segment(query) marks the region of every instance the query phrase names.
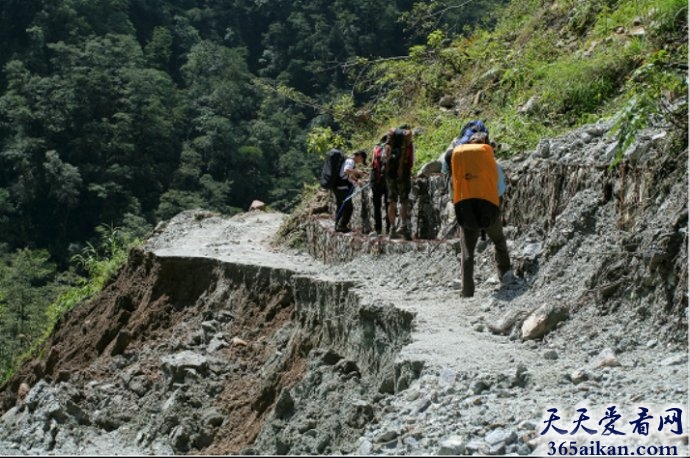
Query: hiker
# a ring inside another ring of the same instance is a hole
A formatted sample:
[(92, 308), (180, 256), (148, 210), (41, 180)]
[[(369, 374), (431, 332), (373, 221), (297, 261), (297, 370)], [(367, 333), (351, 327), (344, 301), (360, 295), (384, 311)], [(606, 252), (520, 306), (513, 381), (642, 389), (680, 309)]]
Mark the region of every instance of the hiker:
[(488, 132), (476, 132), (469, 138), (468, 143), (455, 146), (450, 157), (450, 171), (453, 190), (453, 200), (457, 222), (460, 227), (462, 236), (461, 246), (462, 266), (462, 297), (473, 297), (475, 288), (473, 276), (474, 264), (474, 253), (480, 233), (484, 231), (495, 245), (495, 257), (499, 278), (503, 284), (514, 280), (507, 244), (500, 216), (499, 179), (499, 167), (493, 155), (493, 149), (489, 143)]
[(355, 167), (359, 164), (366, 164), (366, 159), (367, 153), (361, 150), (354, 153), (354, 155), (345, 159), (339, 172), (339, 183), (335, 186), (333, 190), (336, 200), (336, 209), (335, 228), (336, 232), (346, 233), (351, 231), (349, 224), (353, 211), (352, 197), (355, 191), (356, 186), (361, 185), (361, 179), (366, 176), (365, 172)]
[[(389, 235), (390, 240), (404, 238), (408, 240), (412, 240), (409, 224), (409, 194), (411, 190), (411, 171), (414, 164), (414, 147), (412, 139), (412, 131), (405, 126), (389, 130), (383, 155), (388, 199), (388, 220), (390, 224)], [(397, 207), (400, 203), (400, 230), (396, 230)]]
[(388, 195), (386, 185), (386, 179), (383, 168), (383, 157), (382, 157), (388, 136), (384, 135), (379, 142), (374, 148), (372, 154), (372, 160), (370, 176), (370, 184), (372, 195), (374, 214), (374, 231), (368, 235), (375, 236), (381, 235), (383, 227), (382, 220), (382, 201), (384, 210), (385, 222), (385, 230), (387, 235), (390, 231), (390, 221), (388, 217)]

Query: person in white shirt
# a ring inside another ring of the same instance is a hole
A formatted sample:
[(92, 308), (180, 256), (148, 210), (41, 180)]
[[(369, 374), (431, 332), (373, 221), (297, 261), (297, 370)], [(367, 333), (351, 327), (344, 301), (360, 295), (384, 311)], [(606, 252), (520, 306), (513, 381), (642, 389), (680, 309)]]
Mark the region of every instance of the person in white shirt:
[(367, 153), (362, 150), (355, 152), (352, 157), (348, 157), (344, 162), (340, 172), (340, 184), (334, 189), (337, 210), (336, 217), (336, 232), (346, 233), (351, 231), (349, 224), (353, 211), (352, 199), (347, 199), (355, 190), (355, 186), (359, 184), (361, 179), (365, 176), (364, 172), (356, 167), (357, 164), (366, 164), (366, 159)]

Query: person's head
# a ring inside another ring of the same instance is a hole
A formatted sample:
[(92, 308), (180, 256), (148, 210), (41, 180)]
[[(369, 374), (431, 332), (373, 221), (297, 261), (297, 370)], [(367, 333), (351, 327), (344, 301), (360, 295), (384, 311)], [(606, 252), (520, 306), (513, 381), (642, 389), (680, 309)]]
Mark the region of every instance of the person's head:
[(484, 144), (488, 143), (488, 135), (484, 132), (475, 132), (470, 138), (468, 142), (468, 143), (473, 144)]
[(362, 150), (358, 150), (358, 151), (354, 153), (354, 159), (356, 163), (360, 164), (366, 164), (366, 159), (367, 155), (366, 151)]
[(388, 142), (388, 135), (386, 132), (381, 138), (379, 143), (384, 144)]

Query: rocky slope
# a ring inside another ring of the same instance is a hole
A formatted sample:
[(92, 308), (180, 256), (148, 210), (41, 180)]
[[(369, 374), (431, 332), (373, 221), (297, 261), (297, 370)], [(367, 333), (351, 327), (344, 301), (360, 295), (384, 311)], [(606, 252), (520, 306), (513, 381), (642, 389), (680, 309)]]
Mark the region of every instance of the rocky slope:
[[(157, 229), (101, 294), (64, 316), (43, 352), (27, 364), (1, 389), (0, 454), (489, 454), (548, 454), (549, 441), (632, 445), (647, 439), (655, 446), (676, 446), (679, 454), (688, 454), (687, 433), (675, 434), (671, 422), (657, 432), (659, 418), (669, 408), (682, 408), (683, 429), (688, 425), (687, 240), (687, 146), (679, 147), (669, 126), (651, 127), (629, 148), (621, 168), (607, 169), (614, 143), (607, 123), (598, 123), (556, 139), (545, 139), (533, 153), (502, 163), (510, 180), (503, 215), (518, 281), (502, 286), (495, 277), (492, 245), (483, 242), (478, 248), (477, 293), (472, 299), (462, 299), (455, 288), (459, 267), (444, 177), (433, 174), (415, 180), (414, 242), (389, 241), (356, 234), (335, 234), (322, 195), (293, 216), (253, 211), (230, 219), (201, 211), (183, 213)], [(549, 409), (558, 408), (561, 428), (571, 430), (582, 406), (592, 418), (583, 424), (598, 431), (596, 436), (541, 435)], [(647, 438), (633, 432), (631, 424), (641, 406), (649, 407), (652, 434)], [(616, 425), (626, 436), (608, 437), (600, 420), (612, 405), (622, 416)], [(291, 248), (275, 241), (275, 234), (296, 236)], [(447, 241), (432, 240), (437, 234), (450, 234)]]

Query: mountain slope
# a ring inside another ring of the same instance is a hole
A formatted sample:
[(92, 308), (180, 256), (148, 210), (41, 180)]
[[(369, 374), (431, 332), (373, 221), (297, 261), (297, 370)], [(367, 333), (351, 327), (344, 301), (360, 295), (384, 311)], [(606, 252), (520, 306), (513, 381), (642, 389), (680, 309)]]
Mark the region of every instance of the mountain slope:
[[(671, 405), (687, 411), (687, 268), (687, 204), (687, 152), (667, 154), (673, 136), (665, 125), (654, 127), (638, 140), (626, 174), (611, 174), (597, 165), (615, 141), (608, 134), (609, 125), (602, 122), (553, 140), (531, 155), (502, 163), (510, 179), (505, 217), (518, 282), (504, 287), (495, 280), (491, 244), (479, 246), (477, 295), (463, 300), (453, 286), (459, 272), (455, 240), (396, 242), (332, 233), (329, 214), (301, 215), (309, 252), (320, 254), (326, 262), (273, 242), (287, 216), (253, 211), (230, 219), (206, 212), (182, 213), (155, 232), (102, 294), (65, 316), (43, 352), (2, 388), (3, 408), (0, 449), (4, 453), (200, 453), (329, 454), (333, 453), (426, 454), (459, 449), (484, 453), (546, 453), (539, 434), (547, 409), (557, 407), (564, 421), (582, 404), (598, 419), (614, 403), (628, 423), (639, 406), (648, 406), (655, 418)], [(544, 305), (565, 312), (544, 336), (529, 337), (530, 315)], [(443, 200), (442, 176), (417, 177), (416, 188), (438, 189), (427, 200)], [(687, 437), (665, 432), (649, 438), (687, 452)], [(632, 444), (639, 440), (624, 424), (629, 437), (615, 444)], [(578, 160), (569, 153), (579, 143)], [(445, 205), (434, 206), (441, 216)]]

